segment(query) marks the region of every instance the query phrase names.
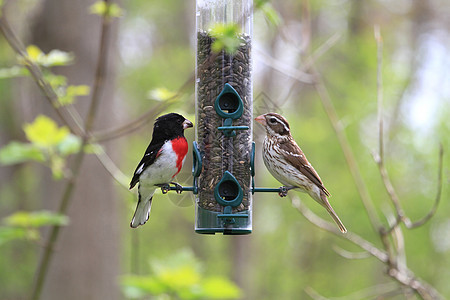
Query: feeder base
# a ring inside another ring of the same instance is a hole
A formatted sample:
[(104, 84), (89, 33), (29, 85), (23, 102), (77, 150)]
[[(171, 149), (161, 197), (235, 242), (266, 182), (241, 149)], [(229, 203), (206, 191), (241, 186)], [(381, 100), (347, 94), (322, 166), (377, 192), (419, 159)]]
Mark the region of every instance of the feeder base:
[(251, 212), (248, 210), (228, 215), (221, 212), (215, 212), (207, 210), (197, 206), (196, 211), (196, 221), (195, 232), (201, 234), (212, 234), (221, 233), (225, 235), (243, 235), (250, 234), (252, 231)]

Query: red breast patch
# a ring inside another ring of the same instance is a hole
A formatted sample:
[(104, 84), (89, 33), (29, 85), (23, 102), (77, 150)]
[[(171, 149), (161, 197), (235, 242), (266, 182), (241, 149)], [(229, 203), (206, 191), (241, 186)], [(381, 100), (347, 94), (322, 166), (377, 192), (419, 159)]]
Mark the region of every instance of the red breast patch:
[(180, 171), (182, 167), (183, 160), (185, 157), (188, 151), (188, 145), (187, 141), (184, 137), (180, 137), (175, 139), (171, 141), (173, 151), (176, 153), (177, 157), (176, 165), (177, 169), (177, 171), (173, 176), (173, 177), (177, 175)]

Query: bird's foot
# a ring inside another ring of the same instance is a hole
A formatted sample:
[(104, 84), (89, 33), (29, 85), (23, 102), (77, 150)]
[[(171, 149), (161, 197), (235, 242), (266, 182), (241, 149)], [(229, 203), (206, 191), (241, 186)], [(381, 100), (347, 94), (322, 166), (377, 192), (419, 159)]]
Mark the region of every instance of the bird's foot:
[(183, 187), (179, 184), (175, 182), (169, 182), (174, 185), (176, 190), (177, 194), (181, 194), (182, 190), (183, 192)]
[(164, 183), (166, 184), (159, 184), (155, 185), (161, 188), (162, 194), (167, 194), (170, 189), (170, 184)]
[(286, 197), (288, 195), (288, 191), (296, 187), (291, 186), (289, 187), (285, 186), (281, 186), (278, 193), (280, 197)]

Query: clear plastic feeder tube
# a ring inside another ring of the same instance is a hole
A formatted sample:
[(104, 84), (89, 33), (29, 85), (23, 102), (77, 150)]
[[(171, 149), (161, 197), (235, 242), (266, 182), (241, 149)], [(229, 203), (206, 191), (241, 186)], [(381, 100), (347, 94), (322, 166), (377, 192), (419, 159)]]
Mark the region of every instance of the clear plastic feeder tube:
[[(252, 202), (250, 160), (252, 145), (252, 71), (251, 56), (253, 0), (196, 0), (196, 15), (197, 21), (196, 28), (197, 40), (196, 55), (196, 139), (202, 162), (201, 172), (198, 178), (198, 192), (196, 196), (196, 232), (200, 233), (249, 234), (252, 229)], [(217, 25), (237, 25), (239, 32), (237, 37), (240, 43), (236, 51), (231, 53), (226, 51), (214, 52), (212, 46), (215, 40), (212, 34)]]

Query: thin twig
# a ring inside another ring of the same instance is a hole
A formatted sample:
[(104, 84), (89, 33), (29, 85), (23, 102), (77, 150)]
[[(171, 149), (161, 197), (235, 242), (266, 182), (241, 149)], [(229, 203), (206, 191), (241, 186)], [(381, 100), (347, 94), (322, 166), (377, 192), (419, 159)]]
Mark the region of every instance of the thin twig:
[[(99, 50), (97, 60), (97, 64), (94, 84), (91, 102), (85, 123), (84, 132), (89, 132), (92, 128), (95, 119), (98, 103), (100, 99), (103, 86), (106, 67), (108, 56), (108, 43), (110, 24), (110, 18), (104, 15), (102, 18), (102, 24)], [(49, 237), (47, 238), (45, 250), (39, 263), (35, 277), (35, 283), (31, 299), (36, 300), (40, 299), (43, 286), (48, 273), (49, 266), (53, 256), (53, 249), (58, 239), (61, 227), (59, 226), (53, 226), (50, 231)], [(80, 151), (76, 154), (72, 170), (73, 176), (67, 183), (62, 197), (60, 203), (58, 211), (61, 214), (66, 214), (76, 183), (76, 178), (78, 177), (85, 154), (84, 147), (88, 144), (89, 136), (84, 133), (82, 140)], [(109, 0), (104, 0), (105, 5), (108, 5)]]
[[(319, 97), (330, 122), (336, 134), (354, 182), (370, 220), (373, 228), (378, 232), (381, 224), (372, 201), (368, 192), (367, 188), (360, 172), (355, 158), (349, 142), (344, 132), (343, 126), (340, 122), (329, 95), (320, 75), (315, 68), (315, 61), (318, 55), (312, 54), (306, 61), (305, 67), (310, 70), (314, 79), (312, 83), (319, 95)], [(334, 35), (325, 42), (323, 46), (319, 47), (320, 51), (316, 52), (321, 55), (330, 49), (339, 39), (340, 35)], [(298, 76), (303, 73), (284, 72), (284, 68), (280, 70), (277, 66), (277, 70), (281, 71), (285, 75), (294, 79), (301, 83), (305, 83), (304, 78)], [(275, 69), (275, 62), (268, 64)]]
[(333, 223), (326, 221), (315, 214), (301, 202), (301, 200), (296, 196), (291, 196), (292, 205), (313, 224), (325, 230), (334, 234), (350, 241), (361, 248), (365, 250), (373, 256), (377, 258), (381, 261), (385, 263), (388, 261), (388, 256), (386, 252), (378, 248), (368, 241), (353, 232), (349, 231), (345, 234), (342, 234), (340, 231)]
[(82, 128), (80, 127), (74, 128), (70, 123), (66, 115), (67, 113), (66, 111), (61, 109), (59, 105), (58, 97), (49, 83), (45, 80), (41, 70), (34, 62), (30, 60), (24, 46), (17, 37), (9, 25), (4, 14), (0, 15), (0, 30), (8, 43), (18, 56), (19, 56), (22, 63), (27, 69), (30, 73), (36, 83), (44, 94), (49, 103), (56, 113), (62, 122), (68, 127), (70, 131), (78, 135), (83, 133)]
[[(52, 258), (53, 254), (53, 250), (60, 232), (61, 226), (54, 226), (50, 228), (50, 233), (45, 243), (44, 252), (39, 263), (35, 276), (35, 282), (33, 288), (31, 299), (36, 300), (40, 299), (42, 290), (48, 271), (50, 262)], [(60, 203), (58, 210), (58, 213), (65, 214), (66, 212), (75, 187), (77, 177), (81, 168), (81, 164), (84, 156), (84, 151), (80, 151), (76, 156), (74, 162), (72, 172), (73, 176), (69, 179), (64, 190)]]
[(367, 251), (359, 252), (352, 252), (344, 249), (336, 245), (333, 245), (331, 249), (339, 255), (347, 259), (355, 260), (356, 259), (364, 259), (370, 257), (370, 255)]
[(97, 132), (93, 133), (90, 142), (93, 143), (99, 143), (118, 138), (136, 130), (145, 125), (148, 121), (152, 119), (162, 111), (167, 108), (168, 104), (165, 102), (161, 102), (140, 116), (129, 123), (113, 129), (101, 132)]
[(365, 250), (380, 261), (388, 266), (388, 275), (400, 283), (412, 289), (413, 290), (424, 299), (445, 299), (433, 287), (419, 278), (415, 277), (414, 273), (405, 266), (404, 268), (398, 269), (396, 265), (389, 265), (390, 261), (388, 255), (388, 253), (378, 248), (368, 241), (353, 232), (349, 231), (345, 234), (343, 234), (337, 229), (335, 225), (325, 220), (318, 216), (303, 204), (297, 196), (291, 196), (293, 206), (309, 221), (316, 226), (350, 242)]
[(320, 294), (311, 287), (305, 288), (305, 292), (313, 299), (322, 300), (326, 299), (329, 300), (351, 300), (356, 299), (354, 300), (367, 299), (378, 299), (378, 297), (385, 297), (389, 296), (391, 297), (400, 294), (397, 283), (392, 282), (388, 283), (382, 284), (372, 286), (364, 289), (342, 297), (338, 297), (326, 298)]
[[(373, 228), (378, 231), (380, 227), (380, 222), (364, 181), (358, 167), (356, 160), (341, 123), (333, 106), (328, 93), (323, 83), (320, 74), (315, 69), (314, 61), (317, 59), (317, 55), (311, 55), (306, 61), (306, 67), (309, 67), (313, 72), (314, 80), (312, 82), (318, 93), (326, 113), (338, 138), (339, 143), (343, 152), (356, 187), (363, 203), (365, 207)], [(280, 71), (285, 75), (303, 83), (307, 82), (303, 76), (304, 73), (292, 72), (285, 72), (285, 69), (277, 66), (280, 62), (276, 61), (271, 62), (263, 61), (268, 65)], [(318, 51), (321, 55), (332, 47), (339, 39), (340, 35), (333, 35), (323, 46), (319, 47), (320, 51)]]
[(433, 207), (432, 208), (428, 214), (421, 219), (417, 221), (412, 223), (407, 218), (407, 223), (405, 219), (405, 225), (410, 229), (416, 228), (423, 225), (424, 224), (432, 218), (436, 212), (440, 201), (442, 192), (443, 170), (443, 160), (444, 152), (442, 144), (440, 144), (438, 164), (438, 169), (437, 190), (436, 195)]
[(312, 63), (311, 70), (316, 79), (314, 85), (314, 86), (318, 94), (323, 107), (334, 130), (337, 137), (356, 187), (374, 230), (378, 232), (381, 225), (380, 221), (364, 180), (359, 169), (357, 162), (345, 133), (343, 126), (339, 119), (328, 92), (324, 84), (321, 76), (316, 69), (314, 63)]
[(391, 181), (384, 163), (384, 141), (383, 118), (383, 86), (382, 75), (383, 53), (383, 42), (379, 25), (374, 25), (374, 36), (377, 47), (377, 90), (378, 122), (378, 140), (379, 148), (378, 155), (372, 154), (378, 166), (383, 182), (390, 199), (394, 205), (396, 212), (396, 221), (389, 230), (382, 230), (382, 234), (387, 235), (402, 222), (404, 217), (404, 212), (401, 207), (399, 198)]
[(329, 298), (327, 298), (319, 294), (316, 290), (309, 286), (304, 289), (305, 293), (313, 299), (316, 300), (332, 300)]
[(383, 53), (383, 42), (381, 34), (379, 25), (374, 25), (374, 34), (377, 46), (377, 100), (378, 112), (379, 134), (379, 156), (382, 161), (384, 157), (383, 127), (383, 86), (382, 75)]
[(128, 183), (129, 177), (124, 174), (117, 166), (107, 154), (104, 150), (104, 149), (100, 147), (99, 152), (95, 155), (104, 167), (105, 169), (118, 184), (122, 187), (129, 191), (129, 187)]
[(287, 65), (274, 58), (261, 49), (255, 48), (256, 51), (261, 58), (260, 62), (271, 68), (300, 82), (309, 84), (313, 83), (314, 78), (309, 74), (297, 69)]
[(194, 81), (195, 75), (193, 72), (189, 77), (172, 97), (164, 101), (159, 103), (151, 109), (132, 121), (124, 125), (105, 131), (101, 131), (92, 133), (92, 137), (91, 142), (102, 142), (120, 137), (136, 130), (137, 130), (147, 123), (150, 120), (163, 111), (177, 99), (183, 95), (186, 89), (190, 87)]

